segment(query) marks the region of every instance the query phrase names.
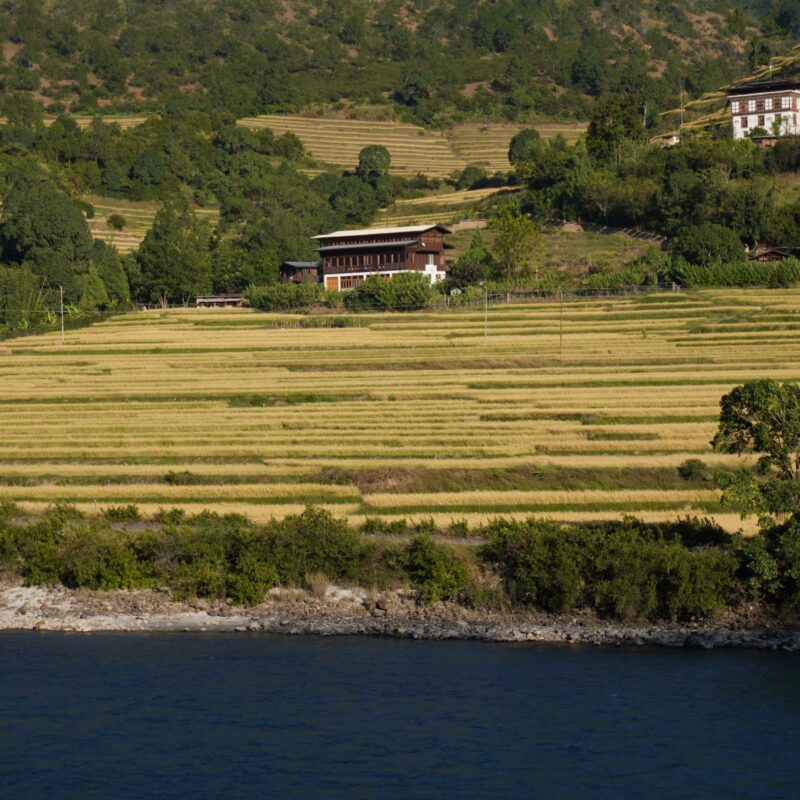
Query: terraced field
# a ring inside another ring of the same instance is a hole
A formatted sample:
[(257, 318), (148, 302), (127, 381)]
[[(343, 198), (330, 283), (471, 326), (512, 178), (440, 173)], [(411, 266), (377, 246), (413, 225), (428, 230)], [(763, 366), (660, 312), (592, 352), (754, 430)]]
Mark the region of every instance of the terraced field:
[(542, 138), (551, 139), (561, 134), (572, 144), (586, 131), (587, 125), (583, 123), (535, 123), (528, 125), (506, 125), (490, 123), (492, 124), (468, 124), (455, 126), (448, 136), (453, 150), (465, 163), (479, 165), (491, 172), (508, 170), (510, 166), (507, 155), (511, 139), (523, 128), (532, 127), (536, 129)]
[(356, 521), (370, 516), (432, 518), (442, 525), (461, 519), (476, 522), (497, 514), (579, 520), (609, 518), (632, 512), (649, 520), (710, 514), (731, 529), (740, 526), (738, 517), (721, 509), (711, 484), (681, 479), (676, 468), (687, 458), (700, 458), (710, 465), (735, 465), (736, 458), (709, 451), (720, 396), (739, 381), (759, 377), (800, 379), (800, 290), (703, 292), (565, 303), (562, 359), (558, 305), (491, 306), (486, 344), (481, 309), (352, 316), (350, 328), (299, 328), (298, 316), (261, 314), (244, 309), (207, 311), (185, 310), (132, 314), (68, 333), (65, 346), (56, 333), (9, 340), (0, 351), (0, 495), (35, 510), (57, 501), (73, 502), (89, 513), (131, 502), (150, 515), (162, 507), (242, 512), (258, 520), (294, 512), (310, 501)]
[[(511, 139), (524, 125), (469, 125), (457, 126), (446, 134), (403, 123), (317, 118), (294, 115), (262, 115), (239, 120), (238, 124), (251, 129), (270, 128), (277, 134), (292, 132), (297, 135), (313, 158), (321, 162), (347, 167), (356, 166), (360, 149), (371, 144), (382, 144), (388, 148), (392, 157), (392, 172), (402, 175), (425, 174), (432, 177), (445, 177), (462, 170), (469, 164), (481, 165), (493, 171), (508, 169), (507, 151)], [(542, 135), (549, 138), (561, 133), (573, 142), (587, 127), (581, 123), (569, 124), (543, 123), (534, 125)]]
[[(92, 236), (114, 246), (122, 253), (130, 252), (138, 247), (152, 225), (158, 206), (155, 202), (129, 202), (120, 199), (96, 196), (89, 196), (84, 198), (94, 206), (95, 218), (87, 220)], [(207, 219), (212, 226), (216, 223), (220, 212), (215, 208), (195, 208), (194, 212), (197, 216)], [(125, 218), (126, 224), (122, 230), (115, 230), (106, 223), (111, 214), (120, 214)]]
[(381, 210), (371, 225), (375, 227), (420, 224), (444, 224), (463, 219), (474, 218), (478, 216), (477, 204), (497, 193), (510, 194), (517, 190), (502, 187), (473, 190), (454, 191), (417, 198), (397, 200), (391, 207)]

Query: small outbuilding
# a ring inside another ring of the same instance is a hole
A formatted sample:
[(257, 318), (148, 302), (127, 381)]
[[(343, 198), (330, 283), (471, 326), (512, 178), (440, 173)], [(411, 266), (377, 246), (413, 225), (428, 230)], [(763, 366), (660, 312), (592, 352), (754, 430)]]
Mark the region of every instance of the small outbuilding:
[(243, 296), (240, 294), (217, 294), (219, 295), (198, 296), (195, 302), (196, 308), (212, 308), (235, 307), (239, 307), (243, 305)]
[(279, 275), (281, 283), (307, 283), (322, 282), (321, 262), (317, 261), (284, 261), (280, 266), (279, 271)]

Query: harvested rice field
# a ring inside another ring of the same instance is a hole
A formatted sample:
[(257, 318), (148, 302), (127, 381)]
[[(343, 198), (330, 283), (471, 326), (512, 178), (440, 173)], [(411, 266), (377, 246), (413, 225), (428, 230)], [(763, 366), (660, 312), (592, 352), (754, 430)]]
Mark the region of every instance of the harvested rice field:
[(713, 467), (735, 467), (738, 459), (710, 451), (721, 394), (751, 378), (800, 379), (800, 290), (718, 290), (564, 302), (562, 348), (559, 304), (490, 305), (486, 330), (482, 309), (318, 317), (314, 324), (336, 319), (342, 327), (310, 327), (308, 318), (240, 309), (151, 311), (120, 316), (88, 328), (68, 332), (63, 346), (57, 333), (8, 340), (0, 345), (0, 497), (35, 511), (57, 502), (73, 503), (90, 514), (134, 502), (145, 516), (166, 508), (243, 513), (258, 521), (294, 513), (311, 502), (358, 523), (369, 517), (431, 519), (443, 527), (461, 519), (474, 524), (498, 515), (517, 518), (532, 514), (562, 520), (601, 520), (632, 513), (649, 521), (708, 515), (733, 531), (744, 523), (721, 505), (710, 481), (682, 479), (677, 467), (694, 457)]

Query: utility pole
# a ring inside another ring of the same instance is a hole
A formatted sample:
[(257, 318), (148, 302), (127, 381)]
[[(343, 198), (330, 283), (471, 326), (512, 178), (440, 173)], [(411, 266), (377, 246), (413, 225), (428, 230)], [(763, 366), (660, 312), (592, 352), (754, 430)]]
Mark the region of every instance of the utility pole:
[(64, 325), (64, 315), (63, 292), (63, 286), (59, 284), (60, 296), (60, 307), (61, 329), (61, 340), (62, 346), (65, 342)]
[(488, 286), (484, 284), (484, 312), (485, 310), (484, 319), (484, 346), (487, 346), (488, 342)]

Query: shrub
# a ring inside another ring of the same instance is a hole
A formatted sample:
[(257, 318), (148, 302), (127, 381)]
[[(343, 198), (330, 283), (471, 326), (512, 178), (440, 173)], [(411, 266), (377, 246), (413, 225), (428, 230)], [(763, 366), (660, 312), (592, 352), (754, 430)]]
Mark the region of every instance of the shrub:
[(773, 607), (783, 616), (796, 619), (800, 611), (800, 520), (794, 515), (786, 524), (774, 527), (745, 543), (740, 551), (741, 576), (751, 595)]
[(481, 553), (484, 559), (496, 567), (512, 600), (550, 612), (564, 612), (582, 605), (609, 616), (624, 619), (651, 618), (683, 619), (691, 616), (711, 614), (726, 604), (733, 591), (738, 560), (733, 553), (720, 547), (688, 548), (680, 538), (687, 532), (677, 527), (665, 529), (633, 523), (614, 526), (572, 527), (532, 521), (517, 523), (500, 520), (484, 531), (490, 540)]
[(713, 476), (709, 467), (700, 459), (692, 458), (682, 462), (678, 469), (679, 474), (685, 481), (702, 482), (707, 482), (711, 480)]
[(531, 521), (520, 523), (499, 520), (485, 531), (490, 540), (482, 550), (482, 557), (498, 569), (509, 596), (516, 602), (554, 613), (564, 612), (581, 604), (583, 584), (582, 577), (585, 546), (578, 531), (551, 523)]
[(419, 591), (419, 598), (422, 603), (431, 603), (443, 600), (455, 600), (466, 586), (467, 580), (467, 570), (465, 565), (456, 558), (451, 548), (437, 544), (429, 533), (418, 533), (401, 552), (399, 559), (403, 568)]
[(321, 304), (325, 298), (325, 291), (321, 284), (315, 283), (277, 283), (263, 286), (249, 286), (244, 293), (244, 297), (252, 307), (265, 311), (294, 310), (302, 309)]
[(140, 520), (141, 516), (138, 507), (134, 504), (129, 504), (124, 506), (110, 506), (103, 511), (103, 516), (108, 520), (112, 522), (135, 522)]
[(685, 263), (677, 263), (673, 270), (673, 279), (683, 285), (690, 287), (748, 287), (765, 286), (774, 288), (791, 286), (800, 282), (800, 260), (790, 258), (780, 262), (748, 262), (742, 261), (704, 266), (695, 266)]
[(126, 227), (127, 222), (126, 218), (121, 214), (117, 213), (113, 213), (107, 217), (106, 221), (108, 226), (114, 230), (121, 230)]
[(427, 276), (418, 272), (407, 272), (397, 274), (389, 280), (376, 276), (370, 276), (345, 296), (344, 303), (347, 308), (353, 310), (368, 310), (372, 309), (389, 310), (418, 310), (426, 307), (430, 302), (434, 294), (434, 290)]
[(164, 475), (163, 480), (166, 484), (174, 486), (185, 485), (193, 485), (200, 482), (199, 476), (187, 470), (180, 471), (178, 472), (170, 470)]

